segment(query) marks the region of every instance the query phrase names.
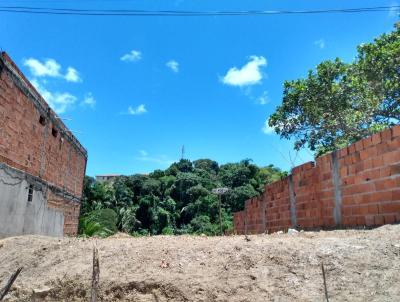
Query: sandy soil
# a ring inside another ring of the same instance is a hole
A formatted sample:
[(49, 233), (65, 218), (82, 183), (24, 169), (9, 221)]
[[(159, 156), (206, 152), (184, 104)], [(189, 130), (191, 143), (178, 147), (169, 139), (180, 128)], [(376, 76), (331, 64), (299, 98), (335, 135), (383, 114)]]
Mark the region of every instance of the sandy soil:
[(5, 301), (89, 301), (92, 264), (92, 252), (94, 244), (99, 248), (101, 295), (102, 301), (324, 301), (323, 281), (321, 270), (321, 261), (325, 264), (327, 283), (330, 301), (400, 301), (400, 225), (389, 225), (373, 230), (347, 230), (298, 233), (294, 235), (280, 234), (249, 236), (250, 242), (243, 236), (218, 237), (186, 236), (162, 236), (135, 238), (119, 235), (105, 239), (83, 239), (67, 238), (62, 240), (37, 236), (14, 237), (0, 240), (0, 282), (1, 286), (19, 266), (25, 267)]

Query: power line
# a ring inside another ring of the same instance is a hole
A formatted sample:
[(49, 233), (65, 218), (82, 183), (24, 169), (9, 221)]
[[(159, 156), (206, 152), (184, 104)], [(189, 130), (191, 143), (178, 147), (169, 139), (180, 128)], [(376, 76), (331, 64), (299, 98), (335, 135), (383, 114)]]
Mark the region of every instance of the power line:
[(59, 15), (70, 15), (93, 16), (248, 16), (281, 15), (306, 14), (319, 14), (342, 13), (357, 13), (380, 12), (400, 11), (400, 5), (393, 5), (391, 6), (384, 6), (355, 8), (333, 9), (303, 10), (254, 10), (232, 11), (195, 11), (173, 10), (141, 10), (119, 9), (86, 9), (64, 8), (17, 6), (0, 6), (0, 12), (32, 14)]

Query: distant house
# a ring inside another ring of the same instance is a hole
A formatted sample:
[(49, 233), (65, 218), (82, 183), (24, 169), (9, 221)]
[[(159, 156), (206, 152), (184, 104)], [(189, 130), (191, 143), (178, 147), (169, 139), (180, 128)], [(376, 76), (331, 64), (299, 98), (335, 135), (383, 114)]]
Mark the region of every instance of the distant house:
[(4, 51), (0, 55), (0, 237), (27, 234), (38, 234), (55, 236), (72, 235), (77, 235), (81, 200), (87, 159), (87, 151), (71, 132)]
[(117, 177), (122, 176), (118, 174), (106, 174), (104, 175), (96, 175), (95, 177), (97, 182), (103, 183), (101, 182), (113, 183)]

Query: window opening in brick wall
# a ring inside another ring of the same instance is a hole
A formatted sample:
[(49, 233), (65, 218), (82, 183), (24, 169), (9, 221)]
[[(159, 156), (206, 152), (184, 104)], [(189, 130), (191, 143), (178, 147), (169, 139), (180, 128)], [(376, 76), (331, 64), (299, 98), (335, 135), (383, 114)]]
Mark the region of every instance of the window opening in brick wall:
[(46, 124), (46, 120), (44, 116), (41, 115), (39, 119), (39, 123), (44, 126)]
[(33, 185), (29, 185), (28, 192), (28, 202), (32, 202), (33, 198)]
[(52, 133), (53, 137), (57, 137), (58, 133), (58, 131), (54, 128), (52, 128)]

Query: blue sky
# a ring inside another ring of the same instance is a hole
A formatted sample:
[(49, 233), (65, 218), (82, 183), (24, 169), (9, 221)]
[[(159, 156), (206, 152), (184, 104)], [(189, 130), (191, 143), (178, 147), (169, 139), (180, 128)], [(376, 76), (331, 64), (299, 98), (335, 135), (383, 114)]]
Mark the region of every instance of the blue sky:
[[(107, 17), (20, 15), (0, 12), (0, 47), (7, 52), (52, 105), (89, 152), (87, 175), (115, 173), (125, 174), (142, 173), (165, 168), (173, 161), (179, 159), (182, 145), (188, 159), (210, 158), (223, 163), (249, 158), (259, 165), (273, 164), (288, 171), (292, 162), (299, 164), (312, 158), (308, 150), (294, 153), (291, 141), (280, 140), (278, 136), (264, 128), (265, 120), (281, 102), (283, 81), (305, 76), (307, 71), (323, 60), (338, 57), (350, 62), (356, 54), (356, 46), (392, 29), (397, 18), (395, 13), (336, 14), (230, 17)], [(284, 1), (188, 0), (166, 1), (88, 1), (81, 5), (79, 1), (57, 1), (58, 7), (93, 8), (121, 8), (159, 10), (202, 10), (311, 9), (399, 5), (394, 1)], [(1, 1), (1, 5), (54, 6), (55, 1), (41, 1), (15, 0)]]

